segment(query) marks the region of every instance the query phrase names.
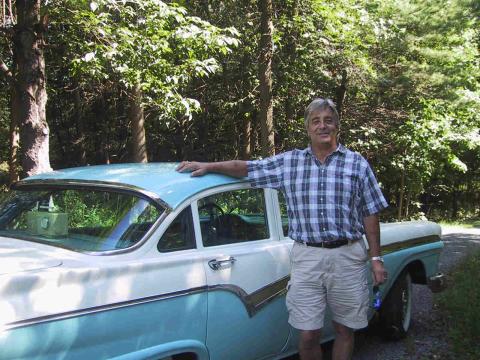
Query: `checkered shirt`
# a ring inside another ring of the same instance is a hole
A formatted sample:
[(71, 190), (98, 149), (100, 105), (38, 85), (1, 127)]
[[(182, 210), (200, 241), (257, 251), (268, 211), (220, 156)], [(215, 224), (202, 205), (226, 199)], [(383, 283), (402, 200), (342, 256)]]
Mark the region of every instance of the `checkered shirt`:
[(297, 241), (318, 242), (340, 240), (338, 239), (359, 240), (364, 233), (363, 217), (377, 213), (388, 206), (368, 162), (359, 154), (339, 145), (336, 150), (326, 160), (323, 165), (312, 152), (310, 147), (303, 150), (297, 149), (264, 159), (247, 162), (248, 174), (252, 187), (277, 189), (284, 193), (287, 205), (289, 224), (289, 237)]

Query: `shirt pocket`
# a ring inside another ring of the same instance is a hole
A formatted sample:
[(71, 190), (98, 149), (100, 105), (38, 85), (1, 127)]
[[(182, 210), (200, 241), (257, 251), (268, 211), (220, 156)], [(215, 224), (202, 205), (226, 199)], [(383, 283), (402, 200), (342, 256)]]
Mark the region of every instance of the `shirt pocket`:
[(334, 187), (334, 203), (344, 211), (350, 211), (358, 204), (359, 194), (359, 177), (350, 171), (344, 170), (340, 171), (336, 175), (336, 179)]

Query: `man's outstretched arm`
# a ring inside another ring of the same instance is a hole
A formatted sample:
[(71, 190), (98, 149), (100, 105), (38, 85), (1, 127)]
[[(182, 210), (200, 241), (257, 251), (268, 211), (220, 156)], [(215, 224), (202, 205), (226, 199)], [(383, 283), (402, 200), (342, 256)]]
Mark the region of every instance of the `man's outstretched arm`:
[(207, 173), (218, 173), (230, 176), (239, 178), (244, 177), (248, 175), (247, 162), (242, 160), (229, 160), (231, 161), (217, 162), (196, 162), (184, 161), (180, 163), (176, 170), (180, 172), (191, 172), (191, 176), (201, 176)]

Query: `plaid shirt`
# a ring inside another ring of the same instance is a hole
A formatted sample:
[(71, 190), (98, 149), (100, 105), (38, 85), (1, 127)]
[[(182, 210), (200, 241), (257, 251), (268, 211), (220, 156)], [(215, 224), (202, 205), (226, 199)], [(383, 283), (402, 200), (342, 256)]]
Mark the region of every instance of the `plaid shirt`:
[(298, 241), (319, 242), (343, 239), (358, 240), (364, 234), (363, 217), (377, 213), (388, 206), (368, 162), (359, 154), (339, 145), (334, 153), (328, 156), (323, 165), (312, 152), (310, 147), (303, 150), (297, 149), (261, 160), (247, 162), (248, 177), (253, 187), (278, 189), (284, 193), (287, 205), (289, 224), (289, 237)]

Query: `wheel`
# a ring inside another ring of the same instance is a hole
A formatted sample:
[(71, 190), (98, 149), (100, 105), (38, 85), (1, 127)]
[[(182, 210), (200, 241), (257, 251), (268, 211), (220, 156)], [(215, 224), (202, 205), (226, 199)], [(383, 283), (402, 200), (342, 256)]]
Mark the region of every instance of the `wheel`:
[(412, 283), (411, 278), (408, 272), (403, 271), (396, 280), (386, 298), (380, 310), (380, 325), (383, 331), (384, 337), (390, 340), (397, 340), (405, 337), (409, 329), (411, 323), (412, 303)]

